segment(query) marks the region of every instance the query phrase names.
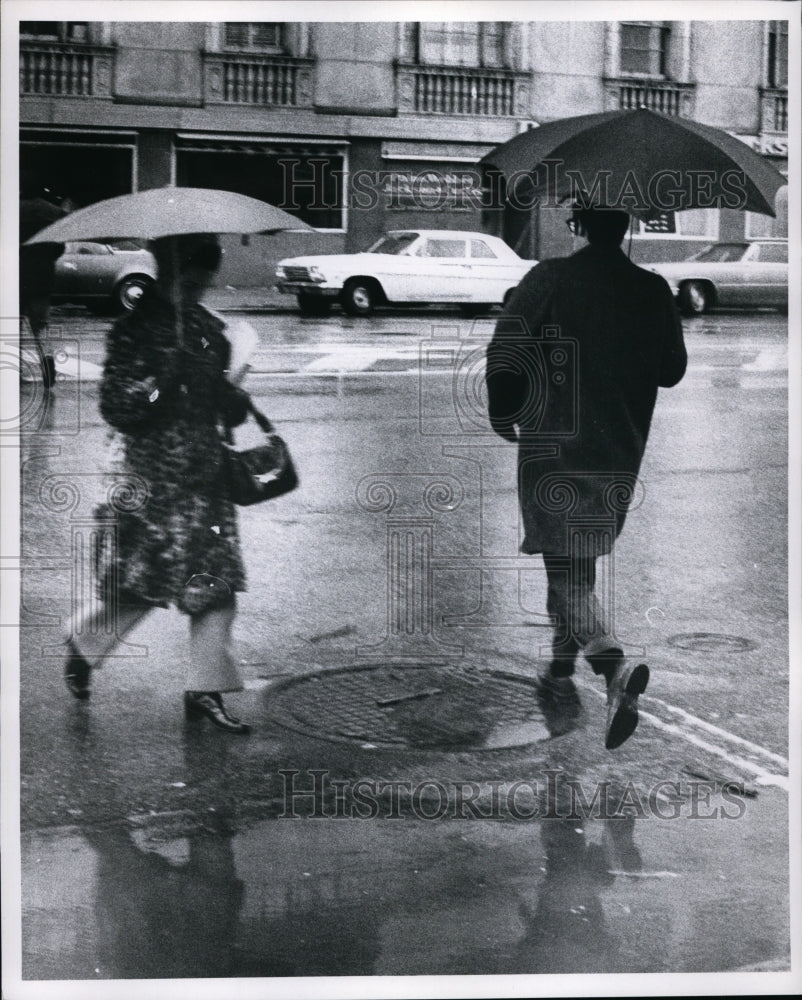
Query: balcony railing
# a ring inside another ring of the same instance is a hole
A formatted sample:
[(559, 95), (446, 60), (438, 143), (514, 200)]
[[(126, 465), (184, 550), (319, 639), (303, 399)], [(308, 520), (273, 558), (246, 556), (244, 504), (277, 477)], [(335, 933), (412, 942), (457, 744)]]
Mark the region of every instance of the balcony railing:
[(22, 42), (20, 49), (20, 94), (25, 95), (35, 95), (69, 97), (110, 97), (114, 52), (113, 48), (63, 43), (34, 43)]
[(205, 54), (205, 103), (216, 103), (290, 107), (311, 107), (313, 99), (312, 79), (314, 60), (261, 54), (227, 53)]
[(607, 110), (628, 110), (642, 107), (668, 115), (680, 117), (689, 117), (691, 113), (691, 103), (694, 91), (694, 84), (654, 80), (613, 80), (607, 79), (605, 83), (607, 94)]
[(485, 68), (477, 69), (462, 67), (441, 67), (414, 65), (397, 65), (398, 110), (447, 115), (494, 116), (525, 116), (528, 112), (528, 94), (529, 76), (510, 70)]
[(761, 132), (772, 132), (787, 133), (788, 125), (788, 105), (787, 90), (765, 89), (761, 93)]

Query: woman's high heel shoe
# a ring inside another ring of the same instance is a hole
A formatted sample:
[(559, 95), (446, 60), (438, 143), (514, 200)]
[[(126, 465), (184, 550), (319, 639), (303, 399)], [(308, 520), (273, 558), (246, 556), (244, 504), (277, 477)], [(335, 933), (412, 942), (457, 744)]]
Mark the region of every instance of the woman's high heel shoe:
[(91, 666), (77, 649), (72, 640), (69, 640), (67, 657), (64, 668), (64, 676), (67, 687), (74, 697), (83, 701), (88, 700), (90, 696), (90, 688), (89, 684), (91, 673)]
[(184, 703), (186, 718), (191, 719), (206, 717), (216, 726), (229, 733), (244, 735), (250, 733), (251, 727), (238, 719), (228, 714), (223, 704), (222, 698), (219, 692), (206, 692), (186, 691), (184, 695)]

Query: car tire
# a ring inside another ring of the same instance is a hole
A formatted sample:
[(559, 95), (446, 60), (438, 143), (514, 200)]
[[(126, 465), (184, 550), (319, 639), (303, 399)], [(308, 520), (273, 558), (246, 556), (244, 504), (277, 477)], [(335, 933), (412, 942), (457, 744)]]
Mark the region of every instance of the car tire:
[(340, 299), (343, 309), (348, 315), (365, 317), (371, 315), (379, 299), (379, 295), (376, 284), (371, 279), (356, 278), (348, 281), (343, 288)]
[(682, 310), (686, 315), (702, 315), (708, 310), (712, 300), (712, 292), (708, 285), (700, 281), (689, 281), (682, 285), (679, 295), (679, 303)]
[(300, 313), (304, 316), (317, 317), (325, 316), (330, 312), (330, 301), (317, 296), (315, 296), (304, 293), (297, 293), (297, 301)]
[(128, 275), (117, 284), (112, 299), (112, 305), (115, 312), (130, 312), (135, 308), (145, 290), (153, 283), (153, 279), (146, 275), (140, 274)]

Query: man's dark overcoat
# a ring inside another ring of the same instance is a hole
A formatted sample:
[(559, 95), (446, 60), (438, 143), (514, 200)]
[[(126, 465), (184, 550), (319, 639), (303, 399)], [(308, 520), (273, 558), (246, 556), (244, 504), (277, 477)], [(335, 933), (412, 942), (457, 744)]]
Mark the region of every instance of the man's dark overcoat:
[[(525, 534), (521, 550), (526, 553), (606, 554), (621, 531), (631, 497), (638, 492), (636, 483), (659, 386), (672, 387), (684, 376), (687, 360), (681, 323), (668, 285), (661, 276), (634, 265), (619, 248), (587, 246), (567, 258), (545, 260), (533, 268), (520, 283), (498, 322), (487, 355), (488, 404), (491, 421), (502, 433), (517, 424), (519, 432), (519, 497)], [(593, 552), (575, 552), (576, 527), (595, 540)]]

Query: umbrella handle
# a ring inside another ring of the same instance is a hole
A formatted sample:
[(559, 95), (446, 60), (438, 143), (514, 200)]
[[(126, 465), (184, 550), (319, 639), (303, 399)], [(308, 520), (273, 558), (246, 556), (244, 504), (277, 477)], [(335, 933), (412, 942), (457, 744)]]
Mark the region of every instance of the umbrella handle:
[(180, 270), (178, 250), (178, 241), (175, 237), (171, 237), (170, 243), (172, 262), (172, 271), (171, 275), (172, 283), (172, 290), (174, 297), (174, 305), (176, 313), (176, 338), (179, 350), (182, 350), (184, 346), (184, 337), (183, 333), (184, 325), (183, 318), (184, 320), (183, 298), (181, 294), (180, 283)]
[(184, 347), (184, 339), (183, 330), (184, 326), (183, 319), (183, 303), (179, 294), (178, 300), (176, 303), (176, 340), (179, 351), (182, 351)]

